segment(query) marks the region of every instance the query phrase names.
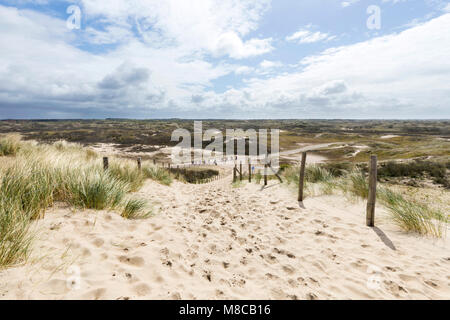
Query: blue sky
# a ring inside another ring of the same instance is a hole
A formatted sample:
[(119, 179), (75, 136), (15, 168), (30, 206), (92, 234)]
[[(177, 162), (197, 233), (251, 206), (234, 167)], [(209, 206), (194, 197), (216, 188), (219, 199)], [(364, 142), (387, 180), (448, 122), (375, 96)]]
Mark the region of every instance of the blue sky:
[[(113, 0), (104, 1), (0, 0), (0, 118), (93, 118), (116, 117), (139, 118), (382, 118), (450, 118), (450, 2), (438, 0), (302, 0), (257, 0), (195, 0), (191, 1)], [(69, 28), (67, 21), (72, 15), (66, 11), (73, 4), (80, 9), (81, 29)], [(375, 13), (367, 8), (379, 9), (379, 28), (369, 28), (367, 22)]]

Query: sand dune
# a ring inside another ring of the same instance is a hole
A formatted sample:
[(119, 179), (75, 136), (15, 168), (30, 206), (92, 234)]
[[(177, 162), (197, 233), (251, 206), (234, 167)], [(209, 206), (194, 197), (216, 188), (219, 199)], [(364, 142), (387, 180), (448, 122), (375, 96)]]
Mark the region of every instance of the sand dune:
[(339, 196), (322, 196), (305, 200), (303, 207), (299, 205), (292, 190), (274, 181), (265, 189), (255, 184), (245, 184), (237, 189), (230, 185), (231, 177), (203, 185), (188, 185), (177, 182), (167, 188), (149, 180), (138, 195), (150, 199), (155, 203), (156, 216), (144, 221), (128, 221), (113, 212), (79, 211), (61, 207), (52, 208), (35, 226), (40, 232), (31, 261), (25, 265), (0, 271), (0, 298), (5, 299), (373, 299), (450, 299), (450, 254), (447, 240), (428, 239), (402, 233), (383, 217), (383, 211), (380, 207), (377, 212), (377, 229), (365, 228), (364, 202), (352, 203)]

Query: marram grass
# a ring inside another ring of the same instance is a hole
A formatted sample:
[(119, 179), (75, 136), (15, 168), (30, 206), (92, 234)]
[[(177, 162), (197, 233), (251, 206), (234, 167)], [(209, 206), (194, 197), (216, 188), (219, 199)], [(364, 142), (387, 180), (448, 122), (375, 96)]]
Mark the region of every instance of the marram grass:
[(78, 208), (88, 208), (102, 210), (118, 210), (124, 218), (135, 219), (148, 217), (150, 212), (145, 212), (146, 205), (140, 200), (125, 200), (126, 194), (139, 189), (143, 185), (145, 178), (151, 178), (170, 185), (171, 179), (160, 169), (152, 167), (152, 174), (148, 174), (144, 171), (139, 171), (130, 160), (124, 160), (112, 158), (110, 169), (104, 170), (100, 159), (94, 151), (84, 148), (80, 145), (60, 141), (50, 145), (21, 141), (17, 135), (8, 135), (0, 138), (0, 268), (16, 265), (25, 261), (30, 252), (33, 235), (30, 231), (31, 226), (30, 221), (44, 216), (45, 210), (57, 201), (65, 203)]
[(153, 213), (147, 209), (147, 203), (145, 200), (139, 199), (131, 199), (126, 202), (126, 203), (122, 211), (121, 216), (124, 218), (134, 220), (141, 219), (145, 219), (149, 217)]
[(446, 230), (446, 225), (448, 222), (448, 218), (442, 212), (430, 208), (424, 204), (422, 204), (404, 199), (401, 195), (385, 188), (381, 188), (378, 193), (377, 197), (389, 211), (391, 219), (402, 229), (408, 232), (415, 232), (422, 235), (430, 235), (436, 237), (442, 237)]

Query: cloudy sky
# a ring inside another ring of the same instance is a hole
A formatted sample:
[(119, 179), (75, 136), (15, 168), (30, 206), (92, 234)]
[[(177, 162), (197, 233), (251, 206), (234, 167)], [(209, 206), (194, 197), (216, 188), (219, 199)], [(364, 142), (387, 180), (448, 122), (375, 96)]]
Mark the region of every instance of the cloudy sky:
[(450, 119), (450, 1), (436, 0), (134, 0), (0, 0), (0, 118), (103, 118), (107, 117), (152, 118), (394, 118)]

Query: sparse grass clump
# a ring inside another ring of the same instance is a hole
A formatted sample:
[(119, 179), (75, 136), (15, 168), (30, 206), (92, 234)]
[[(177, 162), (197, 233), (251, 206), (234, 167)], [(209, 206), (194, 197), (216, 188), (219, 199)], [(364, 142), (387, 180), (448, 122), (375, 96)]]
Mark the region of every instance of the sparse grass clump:
[(4, 198), (2, 194), (0, 201), (0, 269), (23, 262), (28, 256), (31, 248), (31, 244), (33, 239), (33, 235), (30, 231), (30, 218), (22, 214), (21, 209), (18, 203), (12, 199)]
[(314, 165), (310, 166), (305, 167), (305, 177), (306, 181), (313, 183), (321, 182), (325, 182), (328, 181), (333, 178), (333, 176), (328, 170), (321, 167), (319, 166)]
[(12, 156), (16, 155), (19, 150), (21, 146), (21, 142), (20, 137), (21, 136), (12, 134), (0, 138), (0, 156)]
[(173, 180), (168, 171), (163, 168), (157, 167), (158, 166), (147, 165), (149, 166), (145, 166), (141, 169), (145, 177), (159, 182), (159, 183), (169, 186), (173, 181)]
[(126, 219), (136, 220), (140, 219), (144, 219), (148, 218), (151, 214), (151, 213), (152, 212), (147, 210), (147, 203), (145, 200), (137, 199), (131, 199), (126, 202), (126, 203), (122, 211), (121, 216)]
[(441, 238), (446, 228), (446, 223), (448, 223), (448, 217), (441, 212), (430, 208), (424, 204), (422, 204), (404, 199), (401, 195), (383, 187), (377, 195), (380, 200), (389, 211), (392, 219), (396, 224), (404, 230), (410, 232), (416, 232), (422, 235), (429, 235)]
[(83, 208), (95, 209), (99, 210), (108, 209), (114, 209), (119, 206), (127, 191), (130, 191), (130, 186), (126, 183), (117, 179), (109, 173), (99, 170), (88, 172), (80, 171), (75, 174), (71, 174), (69, 181), (65, 184), (65, 188), (66, 201), (71, 205)]
[(126, 162), (122, 160), (121, 162), (116, 161), (112, 162), (109, 167), (109, 173), (114, 177), (120, 181), (124, 182), (128, 184), (132, 192), (136, 191), (141, 188), (144, 183), (145, 177), (143, 173), (139, 171), (135, 163), (131, 163), (127, 161)]
[(368, 198), (369, 188), (368, 179), (362, 171), (356, 170), (351, 172), (347, 175), (349, 183), (348, 184), (344, 184), (346, 188), (347, 192), (348, 192), (356, 196), (361, 198), (366, 199)]

